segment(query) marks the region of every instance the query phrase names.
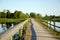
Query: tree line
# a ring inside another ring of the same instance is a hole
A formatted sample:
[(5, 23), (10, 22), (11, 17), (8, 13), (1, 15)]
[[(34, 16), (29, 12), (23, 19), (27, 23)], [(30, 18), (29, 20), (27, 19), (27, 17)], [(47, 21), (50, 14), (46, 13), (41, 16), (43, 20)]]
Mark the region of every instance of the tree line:
[(50, 19), (50, 17), (53, 19), (59, 20), (58, 19), (60, 20), (60, 14), (59, 16), (53, 15), (48, 16), (47, 14), (42, 18), (46, 19)]
[(30, 13), (30, 17), (34, 18), (38, 18), (38, 19), (42, 18), (42, 15), (39, 13), (35, 14), (37, 13), (31, 12)]
[(15, 10), (15, 12), (13, 13), (10, 12), (10, 10), (5, 10), (2, 12), (0, 12), (0, 18), (15, 18), (13, 19), (22, 18), (29, 18), (29, 17), (28, 13), (25, 14), (21, 11)]
[(15, 19), (22, 18), (30, 18), (28, 17), (36, 18), (40, 19), (41, 18), (49, 19), (50, 17), (51, 16), (53, 20), (54, 16), (56, 18), (60, 18), (60, 16), (51, 15), (49, 17), (47, 14), (43, 17), (42, 16), (40, 13), (30, 12), (30, 14), (26, 13), (26, 14), (21, 11), (15, 10), (14, 13), (11, 13), (10, 10), (5, 10), (1, 12), (0, 13), (0, 18), (11, 18)]
[(52, 15), (50, 15), (50, 16), (46, 14), (47, 15), (43, 16), (39, 13), (35, 14), (37, 13), (31, 12), (30, 15), (32, 18), (41, 19), (45, 19), (49, 20), (50, 18), (53, 19), (60, 20), (60, 16)]
[(26, 13), (26, 14), (21, 11), (15, 10), (15, 12), (13, 13), (10, 12), (10, 10), (5, 10), (1, 12), (0, 13), (0, 18), (12, 18), (16, 19), (21, 18), (30, 18), (28, 17), (37, 18), (42, 18), (41, 14), (37, 13), (37, 14), (33, 12), (30, 12), (30, 14)]

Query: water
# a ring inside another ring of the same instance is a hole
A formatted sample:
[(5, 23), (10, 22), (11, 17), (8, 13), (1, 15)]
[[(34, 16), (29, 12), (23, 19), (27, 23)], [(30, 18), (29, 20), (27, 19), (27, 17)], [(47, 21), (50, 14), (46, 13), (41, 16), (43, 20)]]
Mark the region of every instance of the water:
[[(6, 31), (9, 30), (5, 27), (8, 25), (5, 24), (4, 23), (2, 28), (2, 24), (0, 24), (0, 35)], [(18, 40), (19, 39), (19, 35), (17, 31), (12, 37), (14, 37), (11, 39), (15, 40)], [(9, 29), (13, 27), (14, 27), (14, 24), (12, 23)]]
[(17, 32), (12, 36), (13, 38), (11, 39), (15, 40), (18, 40), (19, 38), (19, 33)]
[[(7, 29), (5, 24), (4, 23), (2, 28), (2, 24), (0, 24), (0, 34), (6, 31)], [(10, 28), (12, 28), (14, 25), (12, 23)]]
[(4, 30), (2, 27), (0, 23), (0, 34), (5, 31)]
[[(55, 22), (56, 24), (56, 26), (59, 26), (57, 27), (55, 27), (58, 32), (60, 32), (60, 28), (57, 28), (60, 27), (60, 22)], [(54, 29), (54, 26), (51, 26), (52, 29)], [(54, 25), (53, 21), (50, 23), (53, 24)], [(49, 24), (47, 25), (50, 26)], [(51, 22), (47, 22), (49, 23)]]
[[(0, 34), (7, 30), (7, 29), (5, 24), (2, 25), (4, 26), (3, 28), (1, 23), (0, 26)], [(59, 26), (60, 27), (60, 23), (60, 22), (56, 22), (56, 26), (57, 26)], [(56, 29), (59, 33), (60, 32), (60, 28), (59, 28), (56, 27)], [(12, 28), (14, 25), (12, 23), (10, 28)], [(54, 29), (54, 26), (51, 26), (52, 29)], [(52, 21), (51, 24), (54, 24)], [(50, 26), (49, 24), (47, 25)], [(47, 22), (49, 23), (51, 22)]]

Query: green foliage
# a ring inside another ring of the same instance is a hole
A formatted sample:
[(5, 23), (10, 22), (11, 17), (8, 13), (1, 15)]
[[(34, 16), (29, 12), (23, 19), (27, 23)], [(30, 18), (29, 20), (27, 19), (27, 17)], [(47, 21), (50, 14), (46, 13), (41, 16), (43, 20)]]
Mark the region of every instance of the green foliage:
[(38, 13), (37, 15), (36, 13), (36, 18), (38, 18), (39, 19), (43, 17)]
[(51, 19), (49, 18), (51, 17), (46, 14), (44, 17), (44, 19)]
[(9, 10), (7, 10), (7, 12), (5, 16), (8, 18), (12, 17), (10, 16), (11, 14)]
[(36, 18), (36, 14), (33, 12), (31, 12), (30, 15), (31, 16), (29, 17)]
[(14, 18), (21, 18), (26, 19), (24, 18), (29, 18), (29, 16), (28, 15), (23, 13), (22, 11), (17, 11), (17, 9), (14, 13)]
[(0, 21), (0, 23), (12, 22), (16, 22), (17, 23), (25, 20), (27, 19), (20, 19), (22, 18), (18, 19), (14, 19), (8, 18), (10, 19), (6, 18), (1, 18)]
[(5, 18), (5, 13), (4, 12), (0, 12), (0, 18)]
[(19, 18), (21, 11), (17, 11), (17, 9), (14, 13), (14, 18)]
[(43, 17), (39, 14), (40, 13), (36, 14), (33, 12), (31, 12), (30, 15), (30, 17), (38, 19), (42, 18)]
[(19, 19), (24, 19), (29, 18), (29, 15), (27, 14), (25, 14), (21, 11), (16, 10), (14, 13), (12, 13), (8, 10), (4, 10), (3, 12), (0, 12), (0, 18), (8, 18)]
[(29, 14), (27, 12), (25, 16), (27, 18), (29, 18)]

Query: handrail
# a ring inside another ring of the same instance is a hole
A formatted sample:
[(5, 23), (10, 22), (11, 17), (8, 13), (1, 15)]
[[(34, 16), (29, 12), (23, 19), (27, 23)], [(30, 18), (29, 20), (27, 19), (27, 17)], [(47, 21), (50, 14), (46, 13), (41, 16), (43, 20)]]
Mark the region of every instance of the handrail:
[[(50, 25), (54, 26), (54, 24), (51, 24), (47, 22), (44, 22)], [(50, 21), (56, 22), (56, 20), (48, 20)], [(60, 28), (60, 26), (56, 26), (55, 24), (55, 27)], [(48, 19), (40, 19), (42, 20), (46, 20)]]
[[(52, 25), (51, 23), (52, 20), (42, 19), (41, 19), (40, 20), (43, 24), (46, 23), (47, 25), (47, 27), (49, 23), (50, 27), (48, 27), (50, 30), (51, 26), (55, 27), (54, 28), (54, 31), (58, 32), (56, 29), (56, 28), (60, 28), (60, 26), (58, 26), (56, 25), (56, 21), (54, 20)], [(47, 22), (50, 21), (50, 23)], [(60, 32), (59, 32), (59, 33), (60, 33)]]
[[(54, 26), (54, 25), (46, 22), (44, 22), (50, 25)], [(60, 28), (60, 26), (56, 26), (56, 24), (55, 27)]]
[(60, 22), (60, 20), (56, 19), (52, 19), (50, 20), (50, 18), (46, 19), (47, 18), (42, 18), (43, 20), (47, 20), (52, 21)]
[(20, 23), (12, 28), (8, 30), (7, 31), (0, 35), (0, 40), (9, 40), (20, 28), (23, 28), (23, 25), (30, 19), (27, 19), (27, 20), (21, 23)]

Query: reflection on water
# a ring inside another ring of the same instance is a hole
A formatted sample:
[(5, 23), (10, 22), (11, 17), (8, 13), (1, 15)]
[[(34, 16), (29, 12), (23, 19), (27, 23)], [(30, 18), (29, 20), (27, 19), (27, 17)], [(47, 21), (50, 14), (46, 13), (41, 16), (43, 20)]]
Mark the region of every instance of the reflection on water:
[[(56, 24), (56, 26), (59, 26), (57, 27), (55, 27), (58, 32), (60, 32), (60, 28), (57, 28), (60, 27), (60, 22), (55, 22)], [(51, 26), (52, 29), (54, 29), (54, 26)], [(55, 25), (54, 24), (52, 21), (51, 24)], [(47, 25), (50, 26), (49, 24)], [(47, 22), (49, 23), (51, 22)]]
[(19, 35), (17, 31), (13, 36), (13, 40), (19, 40)]
[[(5, 25), (4, 23), (2, 28), (2, 24), (0, 24), (0, 34), (7, 30), (6, 25), (7, 27), (6, 23)], [(11, 24), (11, 28), (10, 26), (11, 29), (14, 25), (15, 24)]]
[(1, 25), (0, 23), (0, 33), (4, 32), (4, 30)]

